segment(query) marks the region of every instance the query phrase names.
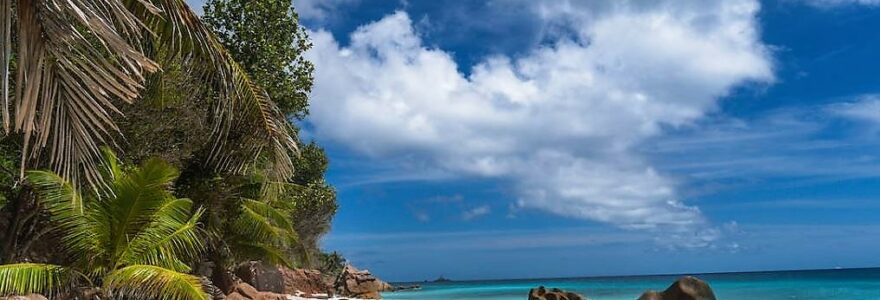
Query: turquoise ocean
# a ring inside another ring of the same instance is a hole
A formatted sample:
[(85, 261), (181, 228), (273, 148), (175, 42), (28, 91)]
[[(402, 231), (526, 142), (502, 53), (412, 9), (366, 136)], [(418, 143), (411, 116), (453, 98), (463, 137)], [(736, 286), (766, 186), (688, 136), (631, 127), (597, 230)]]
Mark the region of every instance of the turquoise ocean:
[[(815, 270), (733, 273), (692, 274), (708, 282), (719, 300), (756, 300), (769, 299), (830, 300), (861, 300), (880, 299), (880, 268), (864, 269)], [(583, 294), (592, 300), (635, 300), (647, 289), (663, 290), (682, 275), (654, 275), (649, 276), (599, 277), (575, 278), (469, 281), (458, 281), (438, 283), (399, 283), (403, 284), (418, 284), (423, 287), (419, 290), (384, 293), (383, 299), (466, 299), (521, 300), (526, 299), (529, 290), (540, 285), (547, 287), (555, 287)]]

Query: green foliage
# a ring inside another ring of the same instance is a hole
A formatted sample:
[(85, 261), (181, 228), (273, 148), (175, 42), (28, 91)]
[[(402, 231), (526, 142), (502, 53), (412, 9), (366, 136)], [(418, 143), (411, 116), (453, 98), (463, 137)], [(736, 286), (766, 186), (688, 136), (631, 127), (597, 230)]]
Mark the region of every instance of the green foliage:
[(10, 198), (14, 198), (18, 191), (15, 187), (19, 179), (17, 174), (20, 158), (20, 148), (13, 136), (2, 136), (0, 139), (0, 209), (1, 211), (8, 202)]
[[(25, 168), (48, 166), (67, 179), (83, 178), (92, 187), (102, 185), (104, 180), (100, 175), (100, 146), (117, 146), (119, 107), (143, 98), (148, 77), (163, 69), (164, 58), (179, 62), (187, 76), (214, 90), (217, 96), (210, 98), (210, 135), (212, 146), (206, 161), (212, 168), (229, 172), (239, 172), (250, 166), (257, 155), (273, 161), (272, 165), (280, 179), (292, 176), (289, 153), (295, 150), (294, 133), (286, 117), (251, 78), (183, 0), (148, 0), (144, 1), (98, 0), (35, 2), (19, 0), (4, 1), (0, 8), (0, 23), (11, 25), (2, 35), (1, 51), (3, 103), (0, 107), (5, 134), (22, 135), (21, 152)], [(247, 137), (242, 143), (230, 142), (229, 137)], [(15, 85), (14, 95), (5, 87)]]
[(320, 238), (329, 231), (332, 219), (338, 209), (338, 205), (336, 201), (336, 193), (332, 186), (322, 182), (307, 184), (302, 190), (287, 195), (288, 201), (294, 205), (289, 211), (291, 219), (293, 219), (295, 229), (300, 238), (301, 248), (302, 253), (307, 259), (306, 264), (312, 266), (317, 265), (316, 256), (320, 254), (319, 243)]
[(340, 253), (334, 251), (330, 253), (320, 253), (319, 257), (320, 263), (320, 269), (323, 274), (330, 275), (331, 277), (335, 277), (341, 273), (346, 265), (347, 261)]
[(121, 157), (124, 161), (138, 163), (151, 158), (160, 158), (181, 169), (188, 167), (193, 163), (205, 164), (211, 144), (211, 107), (209, 99), (214, 93), (198, 79), (183, 71), (183, 63), (175, 60), (169, 60), (164, 63), (162, 72), (153, 74), (147, 81), (148, 87), (143, 100), (119, 108), (126, 117), (119, 120), (119, 128), (126, 141), (121, 146)]
[(199, 279), (193, 276), (150, 265), (131, 265), (109, 273), (105, 278), (105, 286), (110, 290), (126, 296), (141, 299), (154, 299), (171, 300), (175, 299), (206, 300), (210, 297), (203, 291)]
[(266, 90), (270, 98), (274, 100), (284, 114), (301, 119), (307, 115), (307, 106), (308, 94), (312, 86), (314, 65), (303, 58), (303, 53), (312, 46), (305, 29), (298, 24), (298, 18), (290, 0), (263, 0), (259, 1), (241, 0), (209, 0), (204, 7), (203, 20), (217, 35), (220, 42), (229, 52), (233, 58), (241, 64), (254, 81)]
[(32, 293), (41, 293), (52, 297), (56, 292), (69, 290), (73, 284), (81, 275), (76, 273), (69, 269), (64, 267), (45, 264), (21, 263), (19, 264), (0, 265), (0, 296), (7, 294), (11, 294), (24, 295)]
[[(213, 228), (238, 228), (242, 226), (260, 231), (237, 237), (225, 234), (230, 256), (239, 258), (259, 256), (273, 260), (280, 256), (299, 256), (298, 260), (311, 265), (316, 265), (319, 238), (329, 230), (331, 220), (337, 209), (335, 191), (323, 180), (329, 161), (322, 148), (313, 142), (306, 144), (300, 143), (298, 155), (293, 157), (294, 177), (283, 183), (258, 175), (263, 172), (258, 169), (253, 172), (254, 176), (242, 181), (226, 176), (223, 180), (232, 185), (231, 194), (254, 200), (225, 199), (238, 204), (231, 208), (227, 205), (207, 205), (210, 216), (214, 208), (223, 208), (216, 213), (227, 214), (232, 210), (241, 212), (229, 221), (216, 219), (222, 226), (207, 226)], [(219, 40), (251, 76), (255, 82), (262, 86), (285, 114), (300, 119), (307, 115), (307, 98), (313, 82), (313, 65), (302, 56), (311, 46), (304, 28), (298, 25), (298, 17), (290, 1), (278, 0), (253, 1), (245, 0), (208, 0), (205, 6), (203, 19), (216, 33)], [(282, 242), (281, 233), (287, 233), (291, 226), (298, 239), (296, 244)], [(247, 237), (270, 238), (270, 240), (254, 241)], [(229, 229), (222, 229), (218, 231), (228, 233)]]
[(299, 243), (297, 234), (283, 208), (274, 205), (270, 202), (264, 200), (242, 199), (239, 213), (232, 224), (238, 230), (230, 233), (231, 246), (239, 260), (263, 258), (277, 264), (292, 266), (291, 262), (284, 253), (286, 249), (293, 247)]
[(304, 185), (323, 181), (329, 164), (329, 161), (323, 149), (314, 142), (300, 146), (300, 154), (294, 158), (294, 164), (296, 171), (291, 182), (301, 185)]
[(0, 266), (0, 273), (7, 272), (0, 290), (0, 294), (63, 291), (63, 287), (70, 286), (73, 276), (61, 276), (68, 272), (78, 272), (84, 274), (94, 282), (103, 282), (104, 289), (108, 294), (138, 299), (207, 299), (198, 278), (184, 273), (191, 271), (186, 261), (197, 256), (202, 248), (197, 222), (203, 212), (200, 208), (194, 211), (191, 200), (174, 198), (169, 189), (179, 172), (159, 159), (148, 160), (136, 168), (126, 168), (119, 164), (114, 154), (105, 148), (106, 167), (103, 176), (109, 179), (109, 191), (82, 195), (71, 182), (54, 173), (46, 171), (28, 171), (27, 178), (36, 192), (38, 201), (48, 213), (62, 239), (58, 249), (73, 258), (70, 267), (17, 264)]
[(264, 195), (262, 188), (268, 179), (256, 176), (228, 176), (209, 178), (188, 177), (181, 183), (181, 189), (186, 195), (201, 200), (201, 204), (206, 208), (203, 221), (204, 229), (208, 234), (208, 248), (213, 253), (209, 256), (214, 263), (227, 267), (246, 260), (265, 260), (279, 265), (292, 266), (293, 264), (288, 250), (299, 245), (298, 237), (284, 203), (275, 201)]

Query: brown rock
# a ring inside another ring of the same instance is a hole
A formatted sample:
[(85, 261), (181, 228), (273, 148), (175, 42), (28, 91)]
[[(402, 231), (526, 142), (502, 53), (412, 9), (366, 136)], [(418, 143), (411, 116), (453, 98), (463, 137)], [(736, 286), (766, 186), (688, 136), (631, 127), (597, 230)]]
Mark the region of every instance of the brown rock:
[(391, 285), (380, 280), (374, 276), (367, 270), (359, 270), (348, 264), (342, 272), (337, 280), (336, 285), (339, 295), (349, 297), (368, 299), (381, 299), (380, 292), (394, 290)]
[(662, 292), (649, 291), (644, 293), (638, 300), (717, 300), (712, 290), (707, 283), (695, 277), (690, 276), (686, 276), (679, 279), (664, 291)]
[[(234, 288), (234, 293), (237, 293), (247, 299), (257, 299), (260, 293), (257, 289), (250, 285), (244, 282), (239, 282)], [(229, 295), (225, 298), (229, 299)]]
[(286, 295), (276, 293), (268, 292), (259, 292), (256, 298), (251, 298), (254, 300), (287, 300)]
[(655, 291), (648, 291), (644, 293), (637, 299), (640, 300), (663, 300), (663, 298), (662, 294)]
[(233, 292), (228, 295), (226, 295), (226, 300), (249, 300), (249, 299), (236, 292)]
[(332, 282), (328, 282), (321, 273), (320, 271), (307, 269), (290, 269), (281, 267), (283, 268), (279, 268), (283, 279), (283, 293), (288, 294), (294, 294), (298, 291), (307, 294), (324, 294), (333, 295), (334, 288)]
[(249, 261), (238, 265), (235, 269), (234, 274), (243, 281), (249, 284), (258, 290), (279, 293), (284, 293), (284, 281), (281, 272), (277, 267), (257, 261)]
[(528, 299), (531, 300), (586, 300), (586, 298), (581, 295), (571, 292), (564, 291), (558, 288), (554, 288), (549, 291), (543, 286), (539, 286), (538, 288), (534, 288), (530, 290)]
[(223, 268), (215, 268), (212, 275), (210, 279), (213, 285), (219, 288), (224, 294), (228, 294), (234, 292), (235, 286), (237, 283), (241, 281), (237, 276)]

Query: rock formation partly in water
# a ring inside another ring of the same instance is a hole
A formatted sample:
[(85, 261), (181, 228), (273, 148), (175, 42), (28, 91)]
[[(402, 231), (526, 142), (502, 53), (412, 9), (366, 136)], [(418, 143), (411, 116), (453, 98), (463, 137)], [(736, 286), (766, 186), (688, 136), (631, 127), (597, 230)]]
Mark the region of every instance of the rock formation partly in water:
[(556, 288), (547, 289), (543, 286), (539, 286), (530, 290), (528, 298), (530, 300), (586, 300), (587, 298), (579, 294), (573, 292), (569, 292)]
[[(257, 295), (252, 291), (267, 292), (277, 294), (299, 295), (309, 297), (320, 295), (325, 297), (337, 294), (340, 296), (364, 299), (381, 299), (381, 292), (401, 290), (373, 276), (368, 270), (359, 270), (348, 264), (335, 280), (327, 277), (319, 271), (306, 269), (292, 269), (274, 266), (256, 261), (241, 263), (235, 269), (234, 274), (238, 281), (232, 293), (226, 296), (231, 300), (252, 299), (256, 300)], [(272, 296), (268, 294), (260, 296), (264, 298)], [(417, 286), (404, 288), (418, 288)]]
[(707, 283), (695, 277), (689, 276), (685, 276), (675, 281), (672, 285), (662, 292), (650, 291), (645, 292), (638, 300), (717, 300), (712, 290)]
[(336, 282), (337, 293), (341, 296), (365, 299), (381, 299), (380, 293), (384, 291), (391, 291), (395, 289), (389, 284), (380, 280), (374, 276), (367, 270), (359, 270), (348, 264), (340, 274)]

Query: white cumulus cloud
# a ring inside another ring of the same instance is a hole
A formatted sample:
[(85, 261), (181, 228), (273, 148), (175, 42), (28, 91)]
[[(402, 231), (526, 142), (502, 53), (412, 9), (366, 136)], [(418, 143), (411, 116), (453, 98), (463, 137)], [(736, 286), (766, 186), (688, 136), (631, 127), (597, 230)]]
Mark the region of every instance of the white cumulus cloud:
[(772, 82), (773, 76), (770, 54), (760, 40), (756, 15), (760, 5), (754, 1), (660, 1), (647, 5), (618, 1), (591, 2), (584, 8), (580, 2), (535, 3), (535, 21), (553, 40), (516, 57), (500, 55), (490, 56), (473, 66), (459, 66), (448, 51), (426, 46), (406, 12), (396, 12), (351, 33), (349, 45), (341, 45), (329, 32), (318, 30), (311, 33), (315, 46), (307, 55), (316, 65), (316, 83), (312, 95), (311, 118), (317, 138), (334, 141), (378, 160), (404, 155), (417, 157), (432, 167), (461, 175), (510, 179), (517, 193), (516, 205), (521, 209), (537, 209), (561, 215), (611, 224), (624, 228), (696, 228), (708, 223), (698, 208), (680, 200), (676, 179), (657, 170), (633, 150), (639, 143), (662, 134), (664, 127), (688, 125), (716, 109), (719, 100), (737, 86), (749, 82)]

